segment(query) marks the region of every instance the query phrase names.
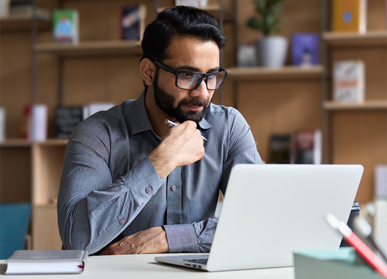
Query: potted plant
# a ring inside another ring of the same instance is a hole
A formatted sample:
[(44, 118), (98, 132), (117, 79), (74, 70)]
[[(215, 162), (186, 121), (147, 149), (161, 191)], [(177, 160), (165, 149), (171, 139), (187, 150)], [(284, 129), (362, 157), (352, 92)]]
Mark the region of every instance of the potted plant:
[(256, 41), (256, 55), (258, 66), (275, 67), (281, 67), (284, 65), (286, 57), (288, 44), (286, 38), (282, 36), (273, 36), (273, 34), (279, 30), (279, 27), (282, 22), (278, 15), (282, 10), (282, 2), (286, 0), (254, 0), (257, 15), (249, 19), (247, 23), (248, 27), (261, 31), (264, 37)]

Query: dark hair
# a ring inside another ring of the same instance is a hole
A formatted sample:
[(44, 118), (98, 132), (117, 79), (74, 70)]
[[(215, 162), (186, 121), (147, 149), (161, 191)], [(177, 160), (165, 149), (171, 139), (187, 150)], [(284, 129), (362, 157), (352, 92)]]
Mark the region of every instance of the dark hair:
[(224, 47), (226, 43), (226, 37), (219, 28), (216, 20), (212, 15), (205, 11), (197, 8), (185, 6), (178, 6), (166, 9), (160, 13), (158, 15), (156, 19), (146, 27), (142, 41), (143, 58), (148, 58), (157, 60), (161, 62), (166, 58), (166, 51), (171, 43), (173, 38), (178, 37), (190, 36), (198, 38), (204, 41), (214, 41), (220, 49)]

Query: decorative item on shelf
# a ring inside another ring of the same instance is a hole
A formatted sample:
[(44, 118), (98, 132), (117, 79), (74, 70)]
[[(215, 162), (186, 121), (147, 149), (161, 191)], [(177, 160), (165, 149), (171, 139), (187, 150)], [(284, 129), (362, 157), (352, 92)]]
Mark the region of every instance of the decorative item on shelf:
[(333, 86), (333, 95), (334, 101), (350, 103), (360, 103), (364, 101), (365, 95), (365, 71), (364, 62), (360, 60), (349, 60), (347, 61), (337, 61), (334, 63), (333, 78), (334, 79)]
[(333, 32), (353, 32), (366, 33), (366, 20), (367, 0), (335, 0), (332, 5), (333, 13), (332, 20)]
[(83, 106), (58, 106), (55, 111), (55, 138), (62, 139), (69, 139), (73, 130), (78, 123), (83, 119)]
[(4, 107), (0, 107), (0, 142), (4, 141), (6, 138), (6, 109)]
[(292, 64), (296, 66), (310, 66), (319, 64), (319, 35), (315, 33), (296, 33), (298, 34), (293, 34), (292, 39), (292, 46), (291, 44), (292, 49), (291, 54), (292, 60)]
[(32, 105), (28, 105), (24, 107), (25, 125), (23, 131), (22, 138), (33, 141), (43, 141), (47, 140), (48, 113), (48, 109), (47, 105), (43, 104), (36, 104)]
[(101, 111), (105, 111), (109, 109), (115, 105), (112, 103), (90, 103), (89, 105), (83, 106), (83, 119), (85, 119), (93, 114), (98, 112)]
[(35, 12), (36, 18), (47, 21), (51, 20), (51, 14), (50, 10), (47, 9), (42, 7), (34, 7), (32, 2), (30, 1), (24, 2), (26, 1), (18, 1), (16, 2), (11, 2), (10, 11), (10, 15), (21, 16), (27, 16), (32, 18), (33, 16), (34, 10), (35, 8)]
[(254, 67), (256, 64), (256, 59), (255, 48), (254, 43), (240, 43), (238, 46), (238, 51), (237, 66), (240, 67)]
[(121, 10), (121, 18), (120, 22), (121, 34), (121, 40), (130, 40), (141, 41), (145, 26), (146, 9), (145, 5), (141, 4), (139, 5), (127, 6), (123, 6)]
[(377, 165), (375, 168), (375, 198), (382, 198), (387, 200), (387, 165)]
[(208, 0), (175, 0), (175, 4), (176, 6), (181, 5), (185, 6), (202, 7), (206, 7), (208, 4)]
[(285, 63), (287, 52), (288, 43), (286, 38), (282, 36), (273, 36), (272, 34), (279, 31), (279, 25), (281, 24), (282, 20), (278, 18), (278, 14), (282, 11), (282, 2), (286, 0), (254, 0), (256, 11), (259, 16), (250, 18), (247, 23), (248, 27), (261, 31), (264, 37), (256, 41), (256, 53), (258, 66), (263, 66), (273, 68), (282, 67)]
[(319, 130), (305, 130), (303, 131), (299, 131), (295, 132), (294, 137), (294, 144), (295, 164), (321, 164), (322, 150), (322, 132)]
[(274, 134), (270, 136), (269, 149), (269, 159), (268, 163), (275, 164), (287, 164), (294, 163), (294, 155), (292, 145), (293, 147), (293, 135), (291, 134)]
[(69, 44), (77, 44), (79, 41), (79, 15), (77, 10), (55, 10), (53, 14), (53, 35), (54, 41), (58, 43)]
[(9, 16), (10, 12), (10, 0), (0, 0), (0, 18), (4, 18)]

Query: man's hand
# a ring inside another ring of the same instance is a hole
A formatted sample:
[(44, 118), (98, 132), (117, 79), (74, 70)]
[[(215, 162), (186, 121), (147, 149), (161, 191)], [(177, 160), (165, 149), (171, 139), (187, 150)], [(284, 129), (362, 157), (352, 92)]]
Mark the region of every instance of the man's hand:
[(167, 135), (157, 148), (156, 148), (148, 155), (160, 177), (166, 178), (174, 168), (191, 164), (203, 158), (205, 153), (203, 145), (203, 140), (200, 132), (197, 128), (196, 123), (192, 121), (185, 121), (184, 123), (172, 128), (168, 131)]
[(168, 246), (166, 235), (163, 227), (154, 227), (143, 231), (141, 231), (135, 234), (129, 236), (111, 245), (104, 250), (100, 255), (111, 255), (134, 254), (144, 254), (163, 253), (169, 251)]

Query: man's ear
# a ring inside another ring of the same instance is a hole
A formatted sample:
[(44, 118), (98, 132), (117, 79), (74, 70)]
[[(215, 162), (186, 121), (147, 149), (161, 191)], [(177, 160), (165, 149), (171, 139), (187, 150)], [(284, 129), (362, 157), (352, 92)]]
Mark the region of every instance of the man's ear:
[(156, 70), (155, 64), (149, 59), (147, 58), (143, 58), (140, 64), (140, 72), (143, 79), (146, 85), (149, 86), (153, 84), (155, 78)]

